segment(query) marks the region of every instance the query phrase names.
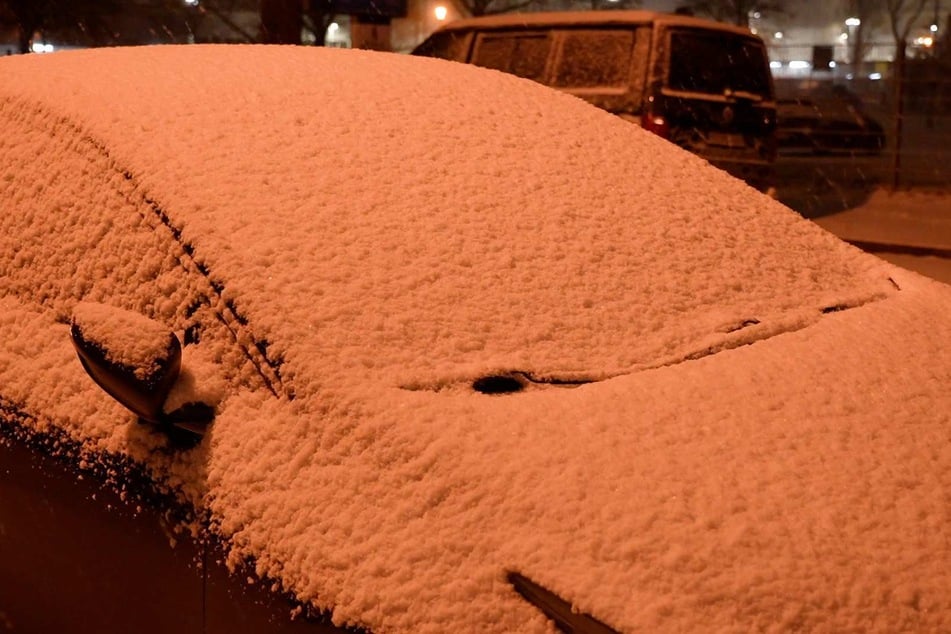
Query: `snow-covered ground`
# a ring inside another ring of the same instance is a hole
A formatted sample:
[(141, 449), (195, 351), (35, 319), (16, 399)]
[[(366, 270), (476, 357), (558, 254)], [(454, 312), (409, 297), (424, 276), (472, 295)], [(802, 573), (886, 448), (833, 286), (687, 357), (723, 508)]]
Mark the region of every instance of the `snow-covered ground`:
[(850, 209), (814, 218), (814, 222), (843, 239), (859, 244), (884, 259), (951, 285), (951, 192), (943, 189), (920, 188), (897, 190), (881, 188), (873, 191), (867, 200)]

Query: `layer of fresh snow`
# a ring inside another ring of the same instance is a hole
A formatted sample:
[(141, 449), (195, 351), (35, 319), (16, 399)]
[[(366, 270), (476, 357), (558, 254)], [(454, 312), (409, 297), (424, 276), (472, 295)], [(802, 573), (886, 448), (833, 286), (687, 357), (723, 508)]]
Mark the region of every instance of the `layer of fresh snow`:
[[(0, 399), (87, 445), (90, 451), (130, 455), (205, 510), (234, 551), (298, 596), (334, 611), (335, 619), (381, 632), (544, 632), (547, 622), (505, 583), (506, 570), (519, 570), (619, 630), (939, 630), (951, 628), (951, 532), (946, 491), (951, 487), (951, 358), (951, 294), (946, 288), (863, 254), (703, 161), (572, 97), (503, 74), (440, 61), (357, 51), (267, 47), (163, 47), (81, 52), (0, 60), (0, 274)], [(179, 331), (201, 324), (200, 344), (185, 347), (183, 376), (218, 403), (218, 417), (201, 446), (178, 454), (90, 384), (68, 346), (66, 322), (79, 301), (103, 302), (148, 315)], [(477, 376), (512, 370), (543, 377), (603, 380), (576, 388), (547, 386), (504, 397), (476, 394), (467, 387)], [(249, 355), (263, 367), (256, 342), (278, 370), (258, 373)]]
[(81, 302), (72, 309), (72, 325), (78, 329), (82, 338), (97, 347), (108, 361), (131, 369), (140, 380), (149, 378), (167, 361), (171, 352), (171, 333), (167, 327), (136, 312), (92, 302)]
[(566, 11), (548, 12), (506, 13), (456, 20), (444, 26), (446, 30), (463, 29), (474, 26), (485, 27), (516, 27), (529, 28), (541, 26), (562, 25), (572, 26), (587, 25), (592, 27), (615, 24), (642, 24), (657, 21), (669, 26), (699, 27), (705, 29), (717, 29), (727, 32), (749, 35), (750, 29), (708, 19), (662, 12), (641, 10), (614, 10), (610, 11)]

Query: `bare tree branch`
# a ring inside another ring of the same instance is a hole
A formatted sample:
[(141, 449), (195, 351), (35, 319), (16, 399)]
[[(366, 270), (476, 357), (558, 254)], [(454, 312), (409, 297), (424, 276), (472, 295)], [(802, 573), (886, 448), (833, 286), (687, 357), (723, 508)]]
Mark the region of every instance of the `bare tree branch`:
[(457, 0), (457, 4), (463, 13), (473, 16), (494, 15), (515, 12), (537, 3), (540, 0), (504, 0), (498, 4), (495, 4), (497, 0)]
[(749, 16), (756, 11), (781, 13), (785, 11), (785, 3), (781, 0), (686, 0), (685, 7), (700, 15), (705, 15), (719, 21), (727, 22), (743, 26), (749, 26)]
[[(928, 0), (886, 0), (886, 7), (889, 18), (891, 30), (896, 43), (906, 42), (913, 25), (920, 17)], [(901, 21), (904, 15), (904, 22)]]
[(203, 2), (199, 4), (199, 11), (204, 14), (211, 15), (243, 38), (247, 43), (253, 43), (257, 41), (256, 35), (248, 31), (239, 25), (231, 16), (235, 10), (234, 3), (230, 3), (231, 6), (224, 8), (213, 2)]

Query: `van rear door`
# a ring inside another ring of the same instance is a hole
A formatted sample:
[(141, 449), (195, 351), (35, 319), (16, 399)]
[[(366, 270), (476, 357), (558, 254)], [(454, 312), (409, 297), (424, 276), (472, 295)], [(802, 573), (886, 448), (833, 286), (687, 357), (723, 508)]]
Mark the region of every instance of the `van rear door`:
[(662, 115), (670, 129), (670, 140), (747, 180), (755, 180), (754, 172), (770, 165), (775, 156), (775, 99), (765, 46), (757, 36), (733, 31), (671, 25), (658, 28), (658, 47), (652, 85), (653, 113)]

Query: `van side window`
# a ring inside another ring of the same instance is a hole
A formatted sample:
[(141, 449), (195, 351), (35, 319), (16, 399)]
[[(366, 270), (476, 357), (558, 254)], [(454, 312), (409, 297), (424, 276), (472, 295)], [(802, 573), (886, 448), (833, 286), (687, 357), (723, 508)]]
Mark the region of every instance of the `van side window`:
[(628, 81), (635, 33), (631, 30), (594, 30), (590, 31), (574, 30), (564, 32), (561, 56), (556, 66), (551, 86), (559, 88), (625, 87)]
[(471, 40), (471, 32), (465, 31), (441, 31), (433, 34), (415, 50), (414, 54), (462, 62), (466, 61)]
[(544, 80), (545, 71), (551, 45), (551, 40), (545, 32), (521, 33), (483, 34), (478, 36), (472, 62), (477, 65), (510, 73), (524, 78), (540, 81)]

